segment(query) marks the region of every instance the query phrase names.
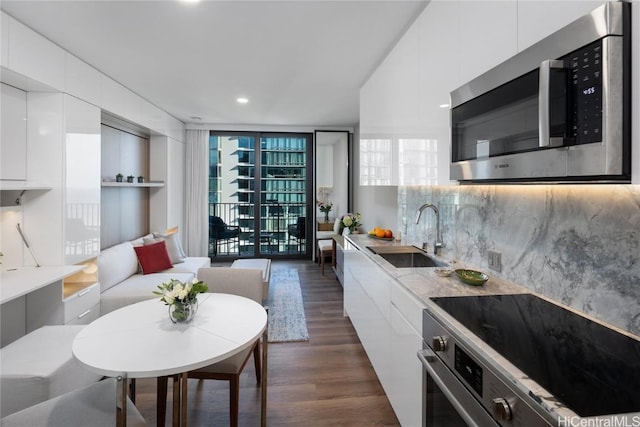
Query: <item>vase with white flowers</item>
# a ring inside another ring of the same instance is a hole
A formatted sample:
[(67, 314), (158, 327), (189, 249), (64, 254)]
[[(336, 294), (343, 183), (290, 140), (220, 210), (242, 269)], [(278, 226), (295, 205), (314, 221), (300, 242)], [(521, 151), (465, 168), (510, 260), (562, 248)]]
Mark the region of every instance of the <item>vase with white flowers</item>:
[(169, 306), (169, 314), (170, 320), (174, 323), (183, 323), (191, 321), (197, 312), (198, 304), (197, 295), (208, 291), (208, 286), (203, 282), (196, 278), (189, 282), (183, 282), (173, 279), (158, 286), (158, 290), (152, 292), (155, 294), (161, 296), (160, 300)]
[(353, 234), (361, 224), (361, 213), (348, 213), (341, 218), (341, 224), (343, 228), (349, 230), (348, 234)]
[(323, 214), (324, 212), (324, 220), (325, 222), (329, 222), (329, 213), (332, 209), (332, 203), (326, 202), (318, 201), (318, 205), (319, 209)]

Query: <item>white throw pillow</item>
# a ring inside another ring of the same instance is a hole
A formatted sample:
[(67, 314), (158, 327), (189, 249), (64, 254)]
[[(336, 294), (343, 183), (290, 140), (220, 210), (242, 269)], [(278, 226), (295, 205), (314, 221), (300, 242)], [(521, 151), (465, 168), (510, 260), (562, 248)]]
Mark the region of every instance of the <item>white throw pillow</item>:
[(177, 264), (185, 262), (185, 258), (182, 254), (177, 234), (164, 235), (160, 233), (154, 233), (154, 237), (151, 238), (147, 237), (143, 237), (144, 245), (156, 243), (163, 240), (165, 241), (167, 251), (170, 260), (172, 264)]
[(342, 230), (341, 229), (341, 218), (336, 218), (333, 229), (334, 233), (340, 235)]
[[(168, 228), (164, 233), (156, 232), (154, 234), (155, 237), (161, 237), (164, 235), (176, 234), (176, 236), (179, 236), (178, 231), (178, 226), (173, 226), (175, 227)], [(176, 241), (177, 243), (182, 256), (186, 258), (187, 256), (181, 244), (181, 239), (178, 237), (176, 237)]]

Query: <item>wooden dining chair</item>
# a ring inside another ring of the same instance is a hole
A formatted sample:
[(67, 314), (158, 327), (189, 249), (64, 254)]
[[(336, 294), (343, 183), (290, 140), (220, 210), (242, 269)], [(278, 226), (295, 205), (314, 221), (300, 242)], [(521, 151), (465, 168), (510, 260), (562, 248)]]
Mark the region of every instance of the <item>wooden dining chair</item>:
[[(201, 379), (225, 380), (230, 382), (230, 426), (238, 426), (240, 376), (251, 355), (253, 353), (257, 384), (261, 384), (261, 367), (260, 346), (261, 341), (259, 337), (254, 343), (238, 353), (226, 359), (206, 367), (188, 373), (188, 378)], [(254, 269), (216, 267), (198, 269), (197, 277), (209, 286), (209, 292), (232, 294), (246, 297), (262, 304), (263, 298), (263, 287), (262, 270)], [(158, 424), (163, 425), (160, 421), (164, 422), (166, 410), (167, 384), (167, 377), (158, 378)]]

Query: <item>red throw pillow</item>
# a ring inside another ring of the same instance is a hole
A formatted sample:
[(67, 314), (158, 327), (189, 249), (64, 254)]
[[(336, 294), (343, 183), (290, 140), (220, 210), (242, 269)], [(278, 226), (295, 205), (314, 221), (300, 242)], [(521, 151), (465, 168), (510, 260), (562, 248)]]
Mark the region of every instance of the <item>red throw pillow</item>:
[(156, 243), (144, 246), (134, 246), (134, 249), (138, 258), (143, 274), (149, 274), (159, 272), (171, 268), (172, 266), (166, 247), (165, 240)]

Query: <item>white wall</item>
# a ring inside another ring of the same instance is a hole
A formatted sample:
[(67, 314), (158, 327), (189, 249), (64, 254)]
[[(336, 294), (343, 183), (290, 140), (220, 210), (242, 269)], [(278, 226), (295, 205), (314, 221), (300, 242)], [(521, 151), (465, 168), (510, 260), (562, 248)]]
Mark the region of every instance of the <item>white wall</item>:
[[(48, 239), (46, 254), (42, 256), (41, 263), (60, 263), (60, 250), (55, 256), (49, 249), (54, 245), (65, 247), (64, 225), (58, 216), (62, 214), (65, 194), (62, 185), (65, 164), (60, 159), (62, 146), (59, 139), (53, 146), (43, 142), (47, 139), (58, 138), (50, 130), (58, 131), (67, 112), (65, 105), (58, 102), (63, 94), (98, 109), (97, 125), (100, 123), (100, 111), (122, 119), (122, 123), (133, 123), (136, 127), (145, 129), (148, 134), (169, 138), (170, 142), (154, 148), (155, 155), (161, 148), (167, 151), (161, 155), (167, 162), (162, 169), (169, 177), (156, 174), (154, 179), (168, 181), (165, 189), (157, 191), (163, 196), (156, 198), (150, 221), (148, 210), (141, 212), (134, 207), (129, 208), (128, 220), (121, 222), (125, 235), (136, 234), (140, 228), (146, 233), (149, 223), (159, 224), (183, 225), (184, 148), (181, 144), (185, 139), (185, 127), (183, 123), (24, 25), (1, 11), (0, 76), (2, 81), (27, 92), (33, 118), (39, 123), (29, 123), (27, 163), (27, 180), (40, 182), (54, 188), (49, 192), (28, 191), (23, 199), (23, 206), (19, 208), (2, 208), (2, 232), (12, 242), (6, 245), (7, 239), (1, 239), (0, 247), (11, 255), (5, 256), (5, 263), (32, 263), (29, 256), (22, 256), (20, 245), (15, 243), (15, 222), (22, 222), (26, 232), (28, 222), (42, 224), (44, 231), (41, 237)], [(127, 205), (128, 189), (117, 194), (110, 189), (112, 195)], [(116, 164), (123, 168), (133, 159), (126, 156)], [(121, 172), (138, 174), (133, 166)], [(47, 121), (51, 128), (42, 128), (43, 121)], [(31, 146), (34, 141), (41, 150), (36, 150)], [(108, 236), (120, 236), (110, 232), (107, 226)], [(111, 176), (113, 171), (103, 171)], [(47, 155), (52, 162), (46, 162)], [(142, 175), (149, 175), (146, 169)]]

